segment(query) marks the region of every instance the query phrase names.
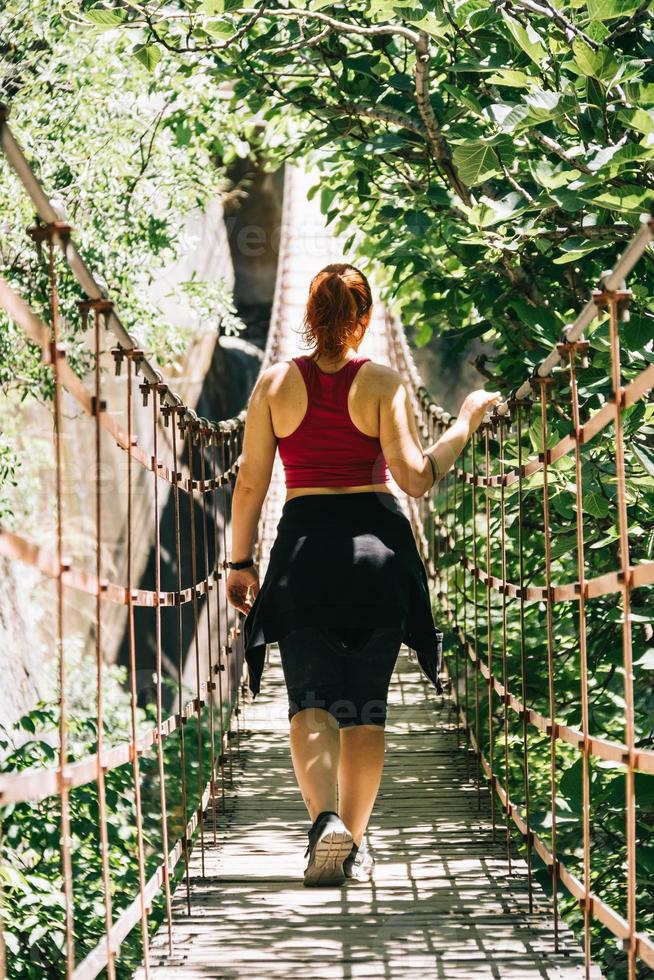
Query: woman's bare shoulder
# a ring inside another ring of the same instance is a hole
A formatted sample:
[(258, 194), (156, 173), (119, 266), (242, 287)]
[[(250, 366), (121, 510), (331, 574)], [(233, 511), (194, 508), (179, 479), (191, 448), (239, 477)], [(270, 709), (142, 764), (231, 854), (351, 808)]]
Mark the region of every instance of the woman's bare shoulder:
[(297, 399), (303, 386), (302, 375), (300, 370), (291, 357), (271, 364), (262, 371), (257, 380), (255, 387), (259, 387), (262, 393), (271, 406), (284, 406), (289, 398)]
[(266, 367), (259, 376), (259, 382), (269, 390), (278, 390), (285, 380), (297, 370), (292, 359), (290, 358), (285, 360), (281, 360)]
[(378, 393), (391, 398), (402, 384), (402, 378), (399, 372), (388, 365), (370, 360), (366, 365), (367, 370), (366, 374), (370, 384), (374, 386)]

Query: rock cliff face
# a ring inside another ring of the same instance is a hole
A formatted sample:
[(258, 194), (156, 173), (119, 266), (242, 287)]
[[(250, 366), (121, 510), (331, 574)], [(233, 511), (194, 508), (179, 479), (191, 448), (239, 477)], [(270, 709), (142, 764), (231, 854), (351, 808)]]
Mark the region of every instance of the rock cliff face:
[[(226, 208), (220, 234), (225, 244), (224, 254), (232, 269), (235, 306), (247, 329), (237, 337), (211, 338), (210, 347), (199, 366), (194, 356), (186, 360), (194, 378), (194, 398), (188, 402), (200, 416), (216, 419), (233, 417), (245, 407), (259, 370), (267, 335), (276, 273), (282, 200), (282, 175), (265, 174), (244, 161), (238, 172), (231, 175), (240, 188), (232, 208)], [(156, 648), (151, 615), (146, 614), (136, 619), (140, 701), (145, 704), (153, 695), (152, 678), (156, 661)], [(176, 589), (175, 568), (172, 560), (175, 553), (174, 503), (171, 495), (162, 495), (159, 517), (162, 555), (167, 557), (162, 566), (162, 589)], [(218, 644), (225, 644), (225, 623), (218, 621), (216, 596), (213, 592), (208, 610), (205, 602), (200, 603), (199, 638), (200, 675), (203, 679), (208, 673), (208, 634), (206, 616), (210, 615), (210, 629), (214, 663)], [(176, 610), (162, 609), (162, 659), (165, 671), (174, 677), (179, 657)], [(196, 685), (193, 611), (190, 603), (183, 606), (183, 631), (182, 654), (185, 665), (183, 683), (191, 693)], [(182, 541), (183, 587), (187, 586), (192, 578), (190, 535), (188, 530)], [(154, 588), (154, 552), (150, 550), (142, 574), (143, 587)], [(218, 549), (222, 559), (225, 515), (219, 494)], [(118, 657), (120, 663), (128, 663), (127, 637), (123, 631)], [(230, 529), (231, 495), (226, 493), (227, 547), (231, 542)], [(197, 533), (201, 535), (201, 506), (196, 502), (195, 514)], [(208, 537), (209, 554), (214, 555), (214, 540), (211, 526)], [(223, 580), (219, 580), (220, 609), (224, 610)], [(190, 528), (190, 513), (183, 512), (184, 527)], [(229, 607), (229, 626), (235, 622), (235, 609)], [(204, 567), (198, 567), (196, 577), (204, 578)], [(166, 699), (169, 705), (173, 697), (169, 692)], [(185, 497), (181, 505), (188, 507)]]
[(234, 298), (239, 314), (246, 324), (246, 338), (261, 347), (265, 346), (273, 297), (280, 235), (283, 188), (283, 168), (274, 173), (265, 173), (251, 161), (239, 160), (229, 171), (230, 178), (244, 189), (225, 204), (225, 221), (235, 276)]
[[(235, 291), (236, 302), (249, 327), (244, 336), (219, 338), (200, 323), (183, 356), (164, 374), (172, 387), (197, 414), (216, 419), (233, 416), (243, 408), (258, 372), (267, 329), (276, 267), (276, 246), (281, 208), (281, 179), (259, 174), (243, 197), (248, 223), (259, 228), (265, 239), (265, 254), (252, 255), (241, 215), (229, 225), (218, 200), (205, 212), (188, 215), (184, 252), (151, 287), (152, 296), (172, 323), (186, 324), (190, 312), (167, 296), (176, 285), (192, 277), (209, 282), (223, 278)], [(0, 687), (0, 720), (8, 725), (42, 697), (57, 697), (51, 685), (56, 652), (55, 585), (27, 565), (0, 558), (0, 634), (3, 683)], [(54, 495), (51, 412), (45, 405), (2, 406), (2, 426), (20, 434), (24, 464), (17, 493), (28, 500), (26, 521), (15, 529), (48, 550), (54, 550)], [(64, 478), (65, 552), (75, 566), (94, 572), (95, 527), (94, 422), (81, 416), (74, 403), (64, 397)], [(145, 588), (154, 588), (153, 526), (159, 520), (162, 538), (162, 589), (174, 588), (172, 499), (162, 480), (159, 485), (159, 512), (155, 516), (152, 503), (152, 475), (133, 465), (133, 582)], [(103, 498), (103, 575), (111, 581), (126, 581), (126, 457), (104, 432), (101, 483)], [(65, 589), (65, 629), (67, 649), (85, 649), (92, 658), (95, 650), (94, 598)], [(103, 602), (102, 643), (106, 662), (127, 663), (126, 608)], [(143, 702), (149, 699), (155, 655), (152, 610), (137, 611), (138, 684)], [(115, 342), (109, 333), (103, 337), (103, 397), (122, 428), (126, 428), (126, 376), (115, 377), (110, 349)], [(135, 409), (134, 424), (139, 443), (149, 455), (152, 451), (152, 419), (149, 411)], [(164, 662), (172, 674), (178, 653), (173, 622), (164, 625)], [(160, 455), (168, 461), (171, 449), (164, 444), (168, 430), (160, 430)], [(182, 558), (190, 581), (190, 562), (187, 547)], [(206, 638), (206, 624), (199, 635)]]

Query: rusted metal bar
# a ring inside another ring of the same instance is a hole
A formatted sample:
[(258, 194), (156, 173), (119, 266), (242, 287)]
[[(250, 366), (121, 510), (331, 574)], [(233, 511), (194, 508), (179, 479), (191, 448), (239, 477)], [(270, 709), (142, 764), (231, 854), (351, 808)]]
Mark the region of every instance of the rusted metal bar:
[[(481, 809), (481, 763), (479, 750), (480, 738), (480, 706), (478, 658), (477, 646), (479, 633), (478, 599), (478, 578), (476, 573), (473, 577), (473, 639), (475, 659), (473, 663), (474, 667), (474, 700), (475, 704), (474, 727), (474, 736), (476, 740), (477, 748), (475, 752), (476, 760), (476, 778), (478, 811)], [(476, 477), (477, 473), (476, 454), (476, 440), (474, 436), (471, 441), (471, 469), (473, 477), (472, 490), (472, 541), (473, 561), (476, 568), (478, 563), (477, 544), (477, 490)]]
[(48, 241), (48, 267), (50, 294), (50, 309), (52, 336), (51, 349), (51, 362), (53, 366), (54, 392), (55, 488), (57, 580), (56, 621), (60, 721), (59, 726), (59, 763), (58, 776), (61, 814), (60, 820), (62, 871), (64, 898), (64, 919), (66, 970), (67, 980), (72, 976), (75, 966), (74, 943), (72, 862), (70, 846), (71, 836), (69, 789), (65, 776), (67, 760), (67, 711), (64, 630), (64, 599), (62, 575), (64, 564), (63, 540), (64, 530), (63, 495), (63, 448), (62, 425), (63, 420), (60, 364), (65, 355), (65, 349), (60, 337), (59, 302), (54, 257), (54, 247), (52, 241)]
[[(240, 455), (239, 444), (239, 431), (234, 427), (229, 430), (230, 460), (236, 461), (231, 464), (234, 472), (230, 479), (230, 507), (233, 501), (234, 486), (237, 478)], [(240, 677), (234, 676), (234, 686), (235, 702), (233, 711), (236, 721), (236, 751), (240, 757), (241, 742), (240, 738), (241, 732), (242, 699)], [(234, 610), (233, 638), (235, 642), (241, 630), (240, 619), (242, 615), (238, 610)]]
[[(127, 620), (130, 676), (130, 710), (131, 736), (133, 749), (132, 760), (136, 817), (138, 874), (143, 960), (146, 977), (149, 977), (149, 948), (148, 911), (145, 893), (145, 864), (143, 834), (141, 788), (140, 765), (138, 748), (136, 643), (135, 638), (134, 609), (131, 599), (132, 586), (133, 542), (133, 517), (132, 456), (127, 454), (127, 534), (126, 557), (126, 588), (128, 599), (128, 616)], [(132, 365), (131, 358), (127, 358), (126, 409), (128, 438), (131, 442), (133, 427), (132, 378)], [(157, 727), (160, 732), (161, 720), (158, 714), (157, 719)], [(163, 853), (168, 853), (166, 844)], [(161, 747), (161, 738), (157, 742)], [(162, 827), (165, 831), (165, 820)]]
[[(507, 600), (506, 585), (507, 565), (506, 542), (506, 512), (505, 489), (503, 483), (501, 487), (500, 510), (500, 541), (502, 584), (502, 605), (501, 614), (502, 680), (504, 688), (508, 691), (507, 656)], [(509, 713), (508, 700), (506, 695), (502, 698), (503, 708), (502, 718), (504, 741), (504, 774), (506, 795), (510, 796), (509, 728)], [(511, 822), (508, 806), (505, 810), (505, 826), (508, 873), (512, 874), (511, 829)], [(504, 476), (505, 454), (505, 419), (499, 418), (498, 423), (500, 450), (500, 476)]]
[(557, 735), (554, 666), (554, 648), (551, 588), (551, 560), (549, 498), (548, 439), (548, 417), (547, 412), (548, 388), (553, 381), (549, 377), (534, 379), (534, 386), (538, 385), (540, 396), (543, 475), (543, 527), (545, 558), (545, 570), (547, 597), (545, 601), (546, 610), (549, 714), (550, 759), (551, 834), (553, 860), (551, 865), (552, 879), (553, 928), (555, 948), (558, 952), (558, 935), (559, 931), (558, 910), (558, 887), (557, 830), (557, 810), (556, 806), (557, 792), (556, 749)]
[[(155, 666), (157, 746), (157, 762), (159, 781), (159, 804), (163, 859), (163, 880), (169, 952), (173, 953), (170, 873), (167, 860), (168, 848), (168, 827), (165, 766), (163, 750), (162, 725), (163, 719), (163, 676), (161, 610), (161, 533), (159, 507), (159, 424), (160, 410), (159, 399), (160, 387), (159, 382), (151, 383), (152, 410), (153, 498), (152, 496), (155, 579), (155, 594), (157, 598), (154, 609), (156, 662)], [(131, 372), (128, 366), (129, 377), (131, 386)], [(131, 357), (128, 357), (128, 365), (131, 365)], [(131, 412), (132, 406), (130, 397), (129, 403)]]
[[(493, 650), (491, 590), (486, 587), (486, 596), (487, 669), (488, 673), (487, 696), (489, 751), (491, 774), (489, 789), (490, 793), (493, 842), (496, 842), (496, 812), (495, 795), (493, 791), (493, 782), (495, 778), (494, 755), (493, 699), (494, 689), (490, 680), (493, 675)], [(485, 496), (485, 540), (487, 575), (490, 579), (491, 573), (491, 508), (489, 486), (487, 482)], [(487, 479), (490, 475), (490, 423), (483, 423), (482, 427), (484, 442), (485, 474)]]
[[(181, 780), (181, 800), (184, 823), (188, 821), (186, 766), (183, 703), (183, 673), (184, 661), (182, 608), (179, 604), (177, 611), (178, 693), (179, 715), (179, 745)], [(171, 430), (172, 436), (173, 468), (176, 478), (173, 490), (175, 536), (175, 561), (178, 592), (182, 592), (181, 541), (181, 522), (179, 492), (179, 476), (177, 446), (177, 429), (181, 422), (183, 430), (183, 413), (177, 409), (174, 414)], [(188, 837), (184, 835), (182, 843), (185, 871), (185, 880), (187, 913), (191, 915)]]
[[(229, 603), (225, 597), (224, 610), (225, 617), (224, 624), (224, 631), (225, 641), (223, 650), (226, 674), (226, 692), (228, 703), (231, 709), (232, 701), (231, 666), (231, 642), (229, 620)], [(227, 556), (227, 512), (226, 481), (221, 478), (221, 491), (223, 522), (223, 557), (221, 565), (225, 579), (228, 575)], [(225, 734), (229, 766), (229, 775), (230, 785), (233, 784), (233, 775), (231, 711), (228, 716), (228, 722)], [(227, 439), (227, 432), (221, 431), (221, 473), (224, 477), (227, 467), (226, 443)]]
[[(212, 649), (211, 602), (207, 592), (206, 613), (208, 672), (209, 681), (208, 688), (210, 736), (210, 756), (212, 820), (212, 827), (213, 843), (217, 843), (217, 821), (215, 787), (216, 776), (215, 743), (215, 725), (214, 721), (215, 703), (214, 692), (215, 688)], [(209, 555), (207, 513), (207, 495), (203, 492), (206, 478), (206, 449), (204, 433), (201, 427), (199, 435), (200, 473), (201, 489), (203, 558), (205, 579), (209, 583)]]
[[(5, 899), (4, 895), (5, 891), (4, 882), (0, 875), (0, 976), (1, 980), (6, 980), (7, 973), (6, 945), (5, 940), (4, 909)], [(0, 814), (0, 854), (4, 846), (2, 819)]]
[(582, 752), (582, 835), (583, 839), (584, 895), (582, 902), (582, 910), (584, 921), (584, 947), (586, 980), (590, 979), (591, 963), (591, 936), (590, 932), (591, 914), (591, 852), (590, 777), (589, 770), (590, 754), (588, 737), (590, 733), (586, 621), (586, 599), (583, 503), (582, 463), (581, 454), (581, 426), (575, 361), (578, 345), (571, 343), (567, 345), (571, 396), (571, 405), (575, 439), (575, 483), (577, 562), (579, 587), (578, 610), (578, 624), (580, 671), (580, 691), (582, 718), (581, 725), (583, 735)]
[[(104, 657), (102, 643), (102, 606), (99, 587), (96, 594), (95, 611), (96, 681), (97, 693), (97, 770), (96, 775), (98, 802), (98, 816), (104, 904), (105, 913), (104, 917), (107, 948), (107, 960), (106, 967), (109, 980), (115, 980), (115, 950), (111, 947), (110, 937), (112, 922), (112, 903), (109, 864), (109, 853), (105, 775), (103, 767), (104, 733), (104, 700), (103, 679)], [(94, 306), (94, 368), (95, 390), (94, 398), (95, 432), (95, 493), (96, 557), (96, 578), (99, 586), (102, 576), (102, 488), (101, 484), (102, 458), (100, 415), (103, 409), (101, 393), (100, 344), (101, 319), (104, 311), (100, 303)]]
[(220, 746), (219, 759), (221, 786), (221, 807), (224, 814), (226, 805), (225, 794), (225, 741), (224, 718), (223, 675), (225, 668), (223, 660), (222, 627), (221, 592), (224, 592), (226, 601), (226, 592), (219, 587), (222, 580), (224, 586), (224, 574), (221, 570), (220, 560), (219, 521), (218, 498), (216, 477), (217, 469), (217, 444), (220, 437), (218, 431), (213, 431), (211, 441), (212, 452), (213, 502), (214, 554), (214, 576), (216, 588), (217, 659), (214, 671), (218, 680), (219, 728), (219, 742)]
[[(457, 485), (456, 474), (452, 474), (454, 480), (450, 480), (450, 472), (445, 477), (445, 523), (447, 550), (451, 555), (452, 560), (446, 563), (447, 587), (447, 603), (451, 606), (454, 619), (458, 622), (457, 563), (455, 559), (456, 551), (455, 531), (457, 518)], [(459, 662), (459, 647), (455, 644), (454, 653), (454, 678), (453, 683), (456, 688), (456, 709), (454, 713), (456, 728), (457, 748), (460, 748), (461, 726), (458, 708), (460, 679)], [(450, 702), (451, 710), (455, 709), (455, 702), (452, 698)], [(450, 500), (450, 490), (452, 486), (452, 504)], [(450, 535), (450, 526), (452, 530)]]
[(618, 331), (619, 305), (629, 300), (631, 294), (625, 288), (623, 282), (618, 282), (611, 290), (607, 284), (601, 294), (594, 296), (598, 305), (607, 305), (609, 310), (611, 365), (611, 384), (615, 423), (614, 435), (615, 447), (615, 467), (617, 487), (617, 510), (622, 580), (622, 625), (625, 714), (625, 739), (628, 749), (626, 764), (626, 855), (627, 917), (629, 934), (624, 941), (628, 957), (629, 980), (635, 980), (637, 965), (637, 914), (636, 899), (637, 877), (636, 852), (636, 807), (635, 776), (633, 763), (635, 747), (635, 711), (633, 681), (633, 658), (631, 616), (631, 578), (630, 574), (628, 514), (627, 510), (621, 376), (620, 347)]
[[(204, 785), (203, 766), (203, 711), (204, 703), (201, 696), (201, 677), (199, 635), (199, 613), (197, 592), (194, 585), (197, 573), (197, 552), (196, 529), (195, 500), (193, 490), (191, 489), (188, 496), (188, 512), (191, 548), (191, 579), (193, 591), (192, 609), (193, 615), (193, 640), (195, 661), (196, 694), (198, 703), (197, 730), (196, 742), (198, 761), (198, 796), (201, 797)], [(192, 488), (194, 479), (194, 435), (196, 418), (185, 426), (190, 486)], [(205, 871), (204, 811), (200, 811), (199, 817), (201, 872), (204, 878)]]
[[(462, 550), (463, 555), (467, 552), (467, 533), (468, 523), (466, 519), (466, 484), (461, 481), (461, 516)], [(463, 632), (466, 637), (468, 633), (468, 586), (465, 566), (462, 566), (463, 624)], [(464, 654), (463, 658), (464, 676), (464, 709), (466, 716), (469, 716), (469, 658)], [(470, 738), (468, 726), (464, 726), (466, 742), (465, 750), (466, 766), (466, 778), (470, 781)], [(466, 448), (464, 447), (462, 454), (461, 468), (465, 472), (466, 460)]]
[[(522, 703), (525, 709), (521, 712), (522, 730), (522, 754), (526, 857), (528, 877), (528, 889), (529, 911), (533, 913), (533, 887), (532, 854), (533, 845), (530, 824), (531, 817), (530, 810), (529, 755), (528, 731), (529, 723), (527, 709), (527, 673), (525, 631), (525, 601), (523, 591), (525, 570), (524, 565), (524, 496), (522, 472), (523, 439), (522, 424), (523, 404), (517, 400), (515, 401), (517, 425), (518, 467), (520, 474), (518, 493), (518, 554), (520, 583), (519, 610), (520, 634), (520, 672)], [(505, 704), (509, 703), (505, 698)]]

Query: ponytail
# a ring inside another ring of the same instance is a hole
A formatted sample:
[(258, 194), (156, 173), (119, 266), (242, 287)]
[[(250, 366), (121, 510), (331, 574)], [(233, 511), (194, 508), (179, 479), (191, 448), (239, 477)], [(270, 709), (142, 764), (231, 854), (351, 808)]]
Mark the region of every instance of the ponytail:
[(368, 280), (358, 269), (346, 264), (338, 263), (327, 265), (312, 279), (303, 324), (304, 331), (303, 338), (309, 345), (315, 345), (317, 357), (325, 356), (331, 359), (338, 359), (348, 347), (362, 339), (365, 328), (360, 322), (372, 305), (372, 296)]

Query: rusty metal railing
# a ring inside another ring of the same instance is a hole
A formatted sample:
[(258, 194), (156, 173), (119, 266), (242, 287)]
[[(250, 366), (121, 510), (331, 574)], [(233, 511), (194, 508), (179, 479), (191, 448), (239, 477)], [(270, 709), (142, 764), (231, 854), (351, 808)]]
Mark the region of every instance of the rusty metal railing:
[[(94, 977), (104, 969), (113, 977), (114, 960), (124, 938), (140, 923), (148, 976), (148, 918), (152, 900), (163, 892), (171, 945), (170, 878), (178, 862), (185, 861), (187, 902), (190, 909), (188, 858), (196, 831), (203, 854), (206, 837), (217, 832), (216, 818), (231, 770), (233, 734), (237, 736), (242, 694), (236, 652), (238, 625), (220, 587), (228, 559), (227, 524), (229, 493), (238, 472), (245, 414), (218, 424), (200, 418), (172, 391), (126, 329), (74, 246), (71, 229), (47, 199), (1, 116), (0, 144), (35, 204), (40, 220), (31, 233), (47, 253), (51, 313), (47, 324), (0, 278), (0, 305), (42, 350), (54, 382), (55, 532), (52, 549), (0, 528), (0, 554), (28, 563), (56, 582), (55, 612), (60, 698), (59, 765), (0, 777), (0, 805), (57, 796), (60, 801), (66, 944), (65, 977)], [(651, 221), (640, 231), (572, 327), (531, 378), (484, 423), (455, 470), (433, 494), (409, 502), (412, 522), (431, 581), (458, 640), (448, 665), (457, 720), (466, 739), (479, 799), (484, 779), (490, 791), (494, 827), (502, 811), (509, 861), (512, 824), (524, 840), (530, 885), (534, 851), (551, 871), (555, 929), (560, 884), (581, 904), (587, 964), (590, 971), (590, 922), (595, 918), (625, 945), (632, 979), (638, 960), (654, 968), (654, 942), (638, 928), (634, 773), (654, 774), (654, 751), (635, 744), (631, 617), (632, 590), (654, 584), (654, 562), (631, 564), (624, 465), (623, 412), (643, 400), (654, 384), (654, 364), (621, 385), (619, 322), (629, 296), (623, 281), (653, 237)], [(95, 598), (98, 720), (103, 715), (102, 616), (108, 602), (127, 607), (131, 711), (130, 729), (118, 746), (105, 746), (100, 723), (97, 753), (68, 761), (64, 596), (68, 588)], [(97, 782), (105, 914), (105, 939), (78, 964), (75, 957), (70, 839), (70, 792), (89, 782)], [(621, 596), (626, 737), (620, 741), (591, 732), (587, 651), (587, 601), (612, 594)], [(626, 916), (591, 890), (590, 759), (617, 764), (625, 769)], [(68, 422), (61, 409), (64, 390), (94, 423), (94, 490), (95, 542), (92, 572), (72, 564), (66, 557), (66, 515), (63, 507), (61, 441)], [(614, 425), (620, 568), (593, 578), (586, 576), (581, 468), (583, 448), (608, 426)], [(122, 765), (132, 765), (137, 820), (139, 887), (131, 905), (113, 918), (103, 785), (107, 771)], [(103, 498), (99, 470), (107, 438), (126, 454), (127, 569), (124, 582), (107, 581), (103, 566)], [(92, 321), (95, 369), (92, 389), (87, 388), (67, 364), (59, 314), (57, 250), (69, 264), (87, 297), (79, 315)], [(552, 581), (550, 488), (556, 462), (569, 455), (575, 471), (577, 579), (561, 585)], [(582, 879), (562, 859), (557, 833), (557, 753), (563, 745), (582, 757)], [(581, 725), (562, 724), (557, 703), (555, 604), (572, 601), (577, 609)], [(582, 332), (600, 310), (609, 310), (610, 393), (602, 407), (582, 423), (577, 380), (580, 359), (588, 352)], [(422, 436), (432, 442), (451, 422), (422, 384), (400, 323), (388, 318), (394, 361), (405, 379)], [(135, 608), (152, 610), (156, 651), (156, 726), (137, 732)], [(135, 465), (149, 474), (156, 588), (135, 588), (133, 553), (133, 475)], [(156, 750), (160, 781), (161, 862), (149, 879), (145, 879), (139, 761), (146, 749)], [(529, 660), (525, 644), (525, 606), (536, 601), (544, 606), (543, 648), (547, 659), (547, 711), (529, 705)], [(525, 494), (534, 475), (542, 479), (543, 585), (530, 584), (524, 562)], [(530, 766), (536, 733), (549, 740), (550, 843), (532, 828)], [(161, 608), (177, 609), (177, 674), (179, 701), (173, 714), (163, 717)], [(183, 833), (173, 845), (167, 839), (166, 776), (163, 743), (173, 735), (177, 738), (182, 778)], [(123, 429), (103, 399), (103, 376), (99, 368), (105, 328), (115, 335), (114, 358), (125, 377)], [(161, 591), (160, 493), (170, 493), (174, 509), (176, 589)], [(197, 718), (198, 759), (203, 759), (203, 718), (209, 720), (210, 772), (198, 767), (198, 788), (186, 785), (184, 724)], [(551, 446), (552, 390), (565, 373), (570, 432)], [(183, 606), (191, 608), (195, 695), (186, 704), (181, 696), (185, 645)], [(284, 241), (282, 237), (275, 306), (261, 371), (273, 360), (279, 348)], [(524, 438), (533, 406), (539, 409), (541, 446), (537, 458), (525, 459)], [(147, 413), (152, 453), (138, 444), (136, 412)], [(508, 530), (509, 490), (516, 499), (517, 548), (510, 546)], [(517, 803), (509, 770), (516, 753), (522, 770), (522, 797)], [(208, 670), (203, 677), (199, 651), (203, 611), (206, 615)], [(518, 673), (512, 673), (510, 626), (518, 622)], [(191, 543), (193, 580), (183, 580), (182, 546)], [(517, 581), (509, 581), (509, 558), (517, 553)], [(217, 641), (214, 645), (209, 616), (213, 595)], [(211, 799), (213, 822), (208, 830), (203, 817)], [(506, 444), (513, 439), (517, 466), (510, 462)], [(567, 371), (551, 373), (563, 358)], [(197, 805), (188, 808), (191, 792), (197, 792)]]
[[(526, 382), (484, 421), (453, 471), (426, 497), (409, 501), (413, 526), (433, 588), (457, 640), (447, 664), (456, 716), (473, 759), (478, 795), (485, 778), (490, 793), (494, 834), (502, 810), (509, 862), (512, 824), (525, 844), (531, 903), (534, 851), (551, 871), (555, 940), (558, 926), (558, 891), (561, 884), (578, 903), (582, 913), (587, 976), (591, 967), (591, 919), (597, 920), (625, 945), (630, 980), (635, 977), (638, 961), (654, 969), (654, 940), (638, 929), (635, 772), (654, 774), (654, 750), (636, 745), (631, 601), (633, 590), (654, 585), (654, 561), (644, 560), (631, 564), (625, 465), (624, 413), (648, 395), (654, 385), (654, 365), (650, 365), (622, 385), (619, 326), (631, 297), (624, 280), (654, 238), (654, 219), (648, 219), (608, 273), (576, 321)], [(613, 594), (620, 597), (624, 686), (624, 742), (593, 733), (590, 722), (587, 602)], [(621, 766), (625, 774), (625, 916), (591, 889), (591, 759)], [(619, 568), (591, 578), (586, 572), (581, 449), (610, 424), (614, 429), (611, 452), (617, 493), (614, 507), (619, 539)], [(563, 861), (557, 834), (557, 800), (561, 746), (573, 747), (582, 759), (581, 825), (583, 877), (576, 876)], [(573, 459), (575, 509), (569, 521), (575, 535), (577, 578), (573, 582), (554, 583), (551, 535), (551, 490), (555, 464), (568, 455)], [(576, 604), (581, 725), (563, 724), (557, 699), (557, 642), (556, 603)], [(422, 384), (400, 322), (387, 318), (394, 364), (406, 380), (418, 428), (429, 445), (453, 422)], [(590, 350), (582, 331), (608, 311), (610, 368), (605, 403), (582, 423), (577, 375)], [(547, 664), (547, 712), (528, 705), (530, 667), (525, 638), (525, 606), (536, 601), (545, 609), (541, 644)], [(533, 476), (542, 483), (540, 525), (543, 542), (542, 585), (528, 584), (525, 563), (525, 493)], [(531, 772), (536, 732), (549, 741), (549, 843), (533, 829)], [(532, 408), (539, 413), (540, 452), (526, 460), (524, 440)], [(553, 409), (568, 420), (571, 431), (551, 444)], [(519, 756), (523, 787), (517, 803), (508, 770)], [(508, 543), (519, 580), (509, 581), (507, 569)], [(508, 493), (512, 494), (511, 519), (518, 531), (508, 540)], [(560, 361), (565, 366), (557, 373), (551, 373)], [(510, 438), (514, 452), (506, 454)]]
[[(94, 279), (74, 244), (71, 228), (48, 200), (9, 129), (5, 111), (0, 112), (0, 146), (37, 208), (38, 220), (29, 234), (45, 254), (50, 292), (49, 322), (45, 324), (0, 276), (0, 306), (38, 347), (53, 376), (55, 531), (52, 549), (0, 526), (0, 555), (32, 566), (56, 584), (55, 630), (60, 712), (58, 765), (0, 775), (0, 806), (58, 797), (60, 803), (61, 857), (64, 898), (65, 963), (61, 975), (78, 980), (95, 977), (104, 969), (110, 978), (115, 976), (115, 959), (126, 936), (140, 923), (145, 973), (149, 977), (148, 920), (155, 895), (163, 893), (170, 949), (172, 953), (171, 874), (183, 858), (187, 904), (190, 913), (189, 856), (197, 830), (203, 868), (206, 838), (217, 839), (217, 814), (225, 805), (225, 781), (232, 777), (232, 738), (237, 743), (244, 695), (239, 613), (227, 602), (224, 583), (229, 555), (227, 535), (231, 491), (238, 473), (246, 410), (232, 419), (213, 423), (198, 417), (166, 383), (124, 326), (113, 303)], [(77, 962), (75, 940), (70, 794), (77, 787), (96, 782), (105, 928), (104, 940)], [(67, 589), (94, 597), (97, 751), (73, 761), (69, 758), (65, 629)], [(93, 572), (72, 563), (66, 556), (68, 526), (63, 488), (62, 438), (69, 423), (61, 407), (64, 391), (94, 424), (93, 484), (95, 537)], [(114, 917), (107, 826), (106, 773), (126, 765), (132, 766), (138, 853), (138, 891), (130, 905)], [(131, 709), (130, 729), (116, 745), (104, 745), (103, 611), (108, 603), (126, 607)], [(106, 438), (126, 455), (126, 580), (111, 582), (104, 576), (104, 498), (101, 474)], [(59, 251), (88, 297), (77, 305), (85, 326), (92, 325), (94, 370), (89, 388), (68, 365), (59, 315)], [(142, 732), (137, 729), (137, 648), (134, 613), (139, 606), (151, 611), (155, 641), (156, 725)], [(151, 540), (154, 544), (155, 589), (137, 588), (134, 579), (134, 466), (151, 475)], [(147, 880), (145, 874), (140, 759), (147, 750), (157, 752), (161, 861)], [(175, 606), (178, 702), (173, 713), (164, 718), (161, 609)], [(183, 832), (173, 844), (169, 843), (164, 742), (174, 736), (178, 744)], [(175, 590), (161, 590), (160, 494), (167, 493), (173, 502)], [(114, 336), (113, 356), (117, 375), (124, 377), (123, 403), (111, 410), (104, 397), (101, 358), (109, 332)], [(185, 725), (191, 718), (197, 721), (198, 787), (187, 786)], [(265, 369), (278, 348), (279, 291), (261, 370)], [(185, 649), (192, 650), (195, 696), (184, 702)], [(139, 444), (135, 422), (138, 411), (150, 432), (151, 452)], [(184, 580), (183, 546), (190, 541), (192, 574)], [(203, 772), (205, 728), (209, 724), (209, 772)], [(206, 665), (200, 654), (202, 615), (206, 620)], [(192, 636), (185, 635), (183, 606), (192, 610)], [(212, 827), (205, 827), (205, 813), (211, 801)], [(127, 420), (123, 430), (116, 415)]]

